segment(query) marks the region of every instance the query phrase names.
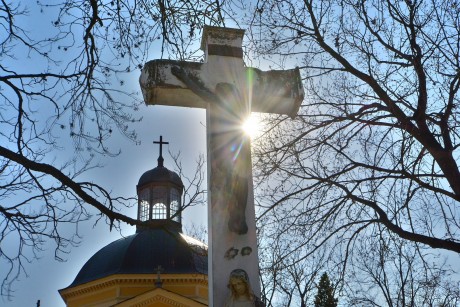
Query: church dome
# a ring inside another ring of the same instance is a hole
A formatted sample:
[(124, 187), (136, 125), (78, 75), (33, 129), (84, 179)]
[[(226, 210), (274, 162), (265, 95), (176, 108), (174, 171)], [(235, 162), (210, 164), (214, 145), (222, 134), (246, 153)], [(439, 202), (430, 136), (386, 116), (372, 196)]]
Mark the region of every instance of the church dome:
[(138, 184), (138, 188), (148, 184), (153, 183), (170, 183), (183, 188), (183, 183), (178, 174), (170, 170), (163, 166), (158, 166), (146, 172), (140, 177)]
[(133, 235), (120, 239), (109, 244), (104, 247), (91, 257), (82, 268), (69, 288), (115, 274), (156, 274), (159, 266), (161, 266), (163, 274), (207, 274), (207, 249), (206, 245), (197, 240), (182, 234), (173, 227), (162, 227), (160, 228), (143, 230)]
[(138, 219), (141, 224), (137, 226), (136, 234), (122, 238), (107, 245), (101, 249), (90, 258), (82, 268), (69, 288), (70, 288), (116, 274), (156, 274), (160, 267), (163, 274), (207, 274), (207, 246), (199, 241), (181, 233), (182, 226), (181, 221), (181, 215), (182, 209), (181, 200), (184, 187), (182, 181), (178, 175), (163, 166), (162, 145), (167, 144), (160, 135), (160, 142), (154, 142), (160, 144), (160, 154), (157, 167), (144, 173), (140, 178), (137, 186), (138, 198)]

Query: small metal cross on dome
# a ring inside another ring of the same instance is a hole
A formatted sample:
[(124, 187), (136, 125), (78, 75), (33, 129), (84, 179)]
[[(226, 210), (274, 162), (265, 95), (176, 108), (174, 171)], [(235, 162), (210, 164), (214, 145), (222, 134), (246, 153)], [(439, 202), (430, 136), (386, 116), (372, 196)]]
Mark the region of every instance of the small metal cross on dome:
[(162, 156), (162, 145), (165, 144), (169, 144), (169, 142), (163, 142), (163, 139), (161, 135), (160, 136), (160, 141), (153, 141), (154, 144), (159, 144), (160, 148), (160, 153), (159, 157), (157, 161), (158, 161), (158, 166), (161, 166), (162, 168), (164, 160)]
[(161, 288), (162, 287), (162, 283), (163, 283), (161, 280), (161, 274), (164, 270), (162, 266), (160, 265), (158, 265), (156, 269), (157, 271), (157, 278), (155, 282), (155, 286), (158, 288)]

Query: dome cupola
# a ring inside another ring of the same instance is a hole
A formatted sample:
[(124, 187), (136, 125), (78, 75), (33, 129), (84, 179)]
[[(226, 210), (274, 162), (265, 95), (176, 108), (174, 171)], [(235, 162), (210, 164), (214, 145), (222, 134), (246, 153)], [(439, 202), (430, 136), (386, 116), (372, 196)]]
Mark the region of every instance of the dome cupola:
[(135, 233), (108, 244), (93, 255), (83, 266), (69, 287), (59, 290), (61, 296), (69, 307), (94, 306), (167, 306), (189, 306), (207, 306), (208, 290), (207, 274), (208, 270), (207, 245), (182, 233), (181, 220), (182, 206), (181, 202), (184, 186), (179, 175), (163, 166), (162, 147), (166, 143), (160, 135), (160, 141), (155, 143), (160, 145), (160, 153), (157, 167), (146, 172), (140, 178), (137, 186), (138, 204), (138, 218), (140, 222)]
[[(164, 225), (176, 227), (181, 230), (181, 217), (182, 205), (181, 203), (184, 186), (178, 174), (164, 167), (164, 160), (162, 154), (163, 145), (170, 142), (164, 142), (162, 136), (160, 136), (160, 141), (155, 141), (154, 144), (159, 144), (160, 150), (157, 167), (146, 172), (140, 177), (137, 187), (138, 205), (138, 220), (150, 226), (160, 225)], [(137, 231), (140, 231), (139, 226)]]

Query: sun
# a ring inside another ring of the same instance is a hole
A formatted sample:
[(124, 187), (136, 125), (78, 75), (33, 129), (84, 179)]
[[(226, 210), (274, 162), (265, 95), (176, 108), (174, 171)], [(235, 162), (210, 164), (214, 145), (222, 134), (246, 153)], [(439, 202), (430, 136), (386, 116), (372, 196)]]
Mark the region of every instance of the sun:
[(255, 116), (251, 114), (247, 119), (243, 122), (242, 127), (243, 132), (251, 138), (255, 138), (258, 134), (260, 132), (260, 128), (259, 121)]

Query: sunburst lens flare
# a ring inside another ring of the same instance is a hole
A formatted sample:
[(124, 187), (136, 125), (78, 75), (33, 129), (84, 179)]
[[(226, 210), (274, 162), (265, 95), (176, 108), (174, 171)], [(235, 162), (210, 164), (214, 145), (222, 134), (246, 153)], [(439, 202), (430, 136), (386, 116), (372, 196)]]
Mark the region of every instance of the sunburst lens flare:
[(253, 116), (251, 115), (244, 121), (242, 125), (242, 129), (246, 135), (247, 135), (252, 138), (256, 137), (259, 131), (259, 123), (257, 119)]

